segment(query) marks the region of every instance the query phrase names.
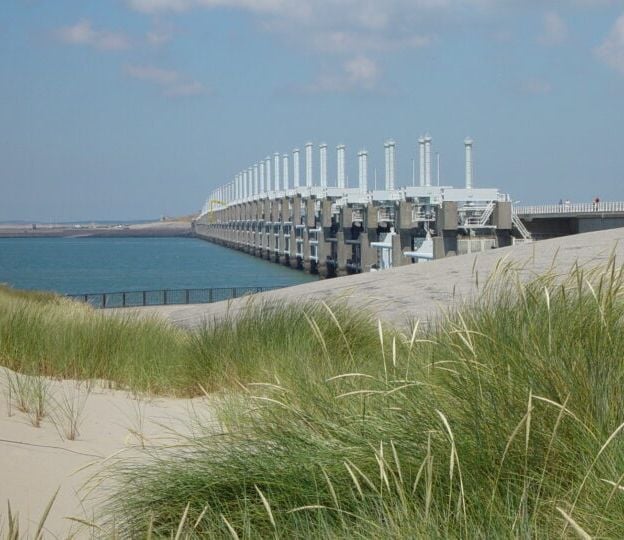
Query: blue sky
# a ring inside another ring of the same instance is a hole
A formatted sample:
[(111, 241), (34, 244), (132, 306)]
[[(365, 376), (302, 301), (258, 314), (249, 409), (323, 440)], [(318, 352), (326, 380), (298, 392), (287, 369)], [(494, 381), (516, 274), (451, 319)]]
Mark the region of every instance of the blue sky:
[[(236, 173), (275, 151), (286, 152), (309, 141), (346, 144), (349, 183), (356, 183), (357, 150), (369, 149), (371, 184), (374, 170), (383, 171), (383, 141), (392, 136), (397, 142), (397, 184), (410, 185), (418, 137), (428, 131), (433, 137), (433, 150), (440, 153), (442, 184), (463, 184), (463, 138), (469, 134), (475, 141), (475, 179), (477, 186), (500, 188), (524, 203), (592, 200), (624, 200), (624, 0), (1, 0), (0, 15), (0, 220), (41, 220), (136, 219), (197, 212), (211, 189), (231, 179)], [(330, 151), (330, 174), (335, 168), (335, 151)]]

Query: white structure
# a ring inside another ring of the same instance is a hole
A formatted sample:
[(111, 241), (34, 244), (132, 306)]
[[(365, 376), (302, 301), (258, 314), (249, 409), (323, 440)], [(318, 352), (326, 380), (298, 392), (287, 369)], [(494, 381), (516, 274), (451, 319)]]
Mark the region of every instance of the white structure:
[(465, 189), (472, 189), (473, 185), (473, 161), (472, 154), (473, 140), (469, 136), (464, 140), (465, 148)]
[(287, 154), (283, 154), (283, 169), (282, 173), (283, 179), (283, 187), (286, 191), (290, 189), (289, 182), (290, 182), (289, 175), (289, 155)]
[(253, 185), (254, 183), (253, 190), (254, 194), (257, 195), (260, 193), (259, 190), (259, 170), (258, 163), (255, 163), (253, 167)]
[(293, 150), (293, 176), (294, 188), (296, 189), (300, 187), (300, 152), (298, 147)]
[(336, 147), (337, 151), (337, 187), (344, 189), (346, 186), (346, 171), (345, 160), (346, 146), (342, 144)]
[(421, 136), (418, 140), (419, 148), (419, 185), (423, 187), (426, 185), (425, 170), (425, 138)]
[(305, 160), (306, 172), (305, 177), (306, 187), (312, 187), (313, 183), (313, 143), (309, 142), (305, 144)]
[(250, 166), (247, 170), (248, 193), (248, 197), (250, 198), (254, 195), (253, 188), (253, 170)]
[(276, 192), (280, 190), (280, 155), (277, 151), (275, 154), (274, 152), (274, 191), (277, 191)]
[(424, 139), (425, 167), (425, 186), (431, 186), (431, 151), (432, 139), (430, 135), (426, 135)]
[(396, 144), (393, 140), (389, 140), (384, 144), (385, 152), (385, 187), (386, 191), (390, 191), (394, 190), (395, 182), (395, 148)]
[(264, 161), (260, 161), (259, 166), (259, 191), (261, 195), (264, 195), (265, 191), (264, 169)]
[(271, 158), (272, 157), (268, 156), (265, 159), (265, 176), (266, 188), (267, 192), (271, 192), (272, 191), (271, 178), (272, 178), (271, 171)]
[(366, 193), (368, 190), (368, 152), (365, 150), (361, 150), (363, 151), (358, 152), (358, 185), (360, 193)]
[(327, 187), (327, 144), (321, 143), (319, 146), (320, 171), (320, 185), (323, 189)]

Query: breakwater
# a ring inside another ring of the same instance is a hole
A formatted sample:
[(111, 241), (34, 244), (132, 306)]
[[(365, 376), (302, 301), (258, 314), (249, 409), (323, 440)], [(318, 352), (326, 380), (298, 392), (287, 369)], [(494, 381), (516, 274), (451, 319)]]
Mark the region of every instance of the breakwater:
[(193, 236), (191, 222), (177, 221), (150, 222), (149, 223), (133, 224), (61, 224), (53, 225), (47, 224), (43, 225), (39, 224), (10, 224), (0, 225), (0, 238), (39, 238), (74, 237), (78, 238), (87, 237), (113, 238), (136, 237), (188, 237)]

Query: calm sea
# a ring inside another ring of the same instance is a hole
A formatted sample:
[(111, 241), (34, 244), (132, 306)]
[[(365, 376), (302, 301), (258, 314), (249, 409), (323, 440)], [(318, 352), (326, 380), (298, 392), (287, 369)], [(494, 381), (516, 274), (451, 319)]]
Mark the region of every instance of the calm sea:
[(197, 239), (181, 238), (0, 238), (0, 283), (7, 283), (16, 288), (47, 290), (73, 294), (98, 292), (192, 288), (293, 285), (316, 280), (313, 276)]

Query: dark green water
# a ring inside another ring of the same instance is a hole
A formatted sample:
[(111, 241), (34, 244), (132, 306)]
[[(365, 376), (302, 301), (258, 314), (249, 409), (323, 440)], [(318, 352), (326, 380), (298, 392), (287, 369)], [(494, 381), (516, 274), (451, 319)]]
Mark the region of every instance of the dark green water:
[(185, 238), (0, 238), (0, 283), (7, 283), (16, 288), (47, 290), (72, 294), (137, 290), (226, 287), (293, 285), (315, 280), (316, 278), (288, 268), (197, 239)]

